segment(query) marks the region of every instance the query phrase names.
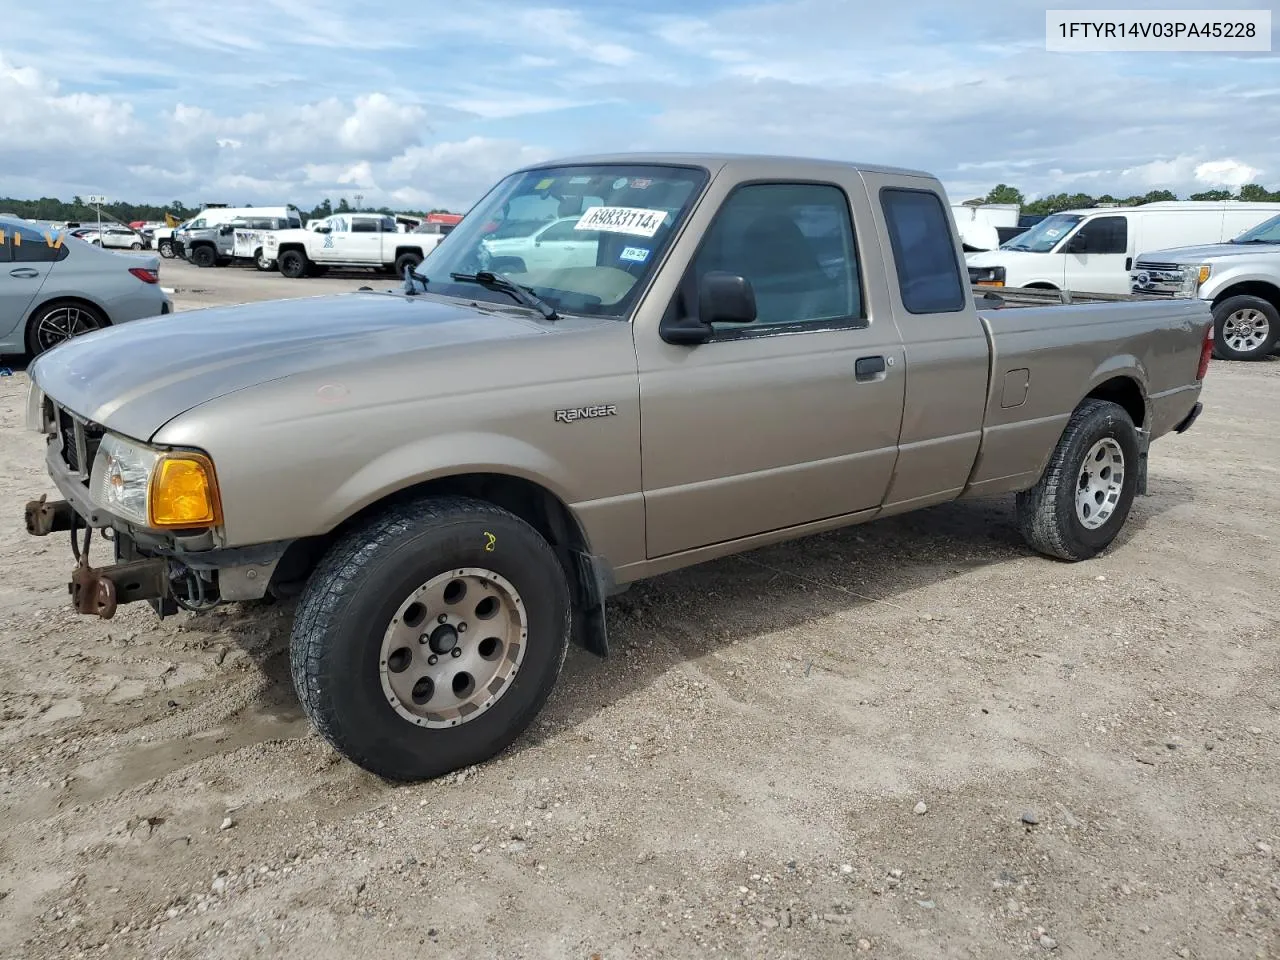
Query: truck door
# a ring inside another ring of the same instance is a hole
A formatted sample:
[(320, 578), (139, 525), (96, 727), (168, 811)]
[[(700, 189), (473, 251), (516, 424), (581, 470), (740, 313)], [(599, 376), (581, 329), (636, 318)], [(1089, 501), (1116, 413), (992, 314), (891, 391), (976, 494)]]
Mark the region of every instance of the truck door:
[(971, 289), (961, 268), (962, 254), (942, 199), (932, 183), (913, 177), (865, 172), (863, 176), (881, 239), (869, 237), (867, 242), (883, 249), (895, 319), (905, 348), (905, 392), (898, 460), (892, 484), (885, 498), (885, 510), (897, 512), (953, 498), (965, 487), (978, 452), (985, 409), (990, 360), (988, 341), (976, 313)]
[(362, 263), (379, 264), (383, 260), (382, 247), (384, 238), (380, 230), (380, 218), (372, 216), (353, 216), (351, 220), (351, 232), (348, 243), (349, 256), (343, 258)]
[(852, 183), (744, 183), (723, 198), (684, 273), (682, 288), (695, 291), (693, 298), (677, 293), (671, 309), (696, 310), (696, 289), (707, 272), (724, 271), (746, 278), (754, 289), (758, 318), (750, 324), (723, 325), (706, 344), (680, 345), (662, 341), (657, 323), (636, 328), (642, 419), (642, 461), (648, 557), (656, 557), (879, 507), (894, 471), (903, 399), (903, 351), (882, 286), (869, 287), (863, 280), (880, 275), (880, 252), (873, 239), (863, 247), (852, 225), (867, 220), (866, 196), (855, 176)]
[(1130, 292), (1129, 277), (1132, 255), (1129, 244), (1129, 221), (1126, 215), (1105, 215), (1088, 218), (1068, 240), (1063, 248), (1066, 255), (1065, 287), (1068, 291), (1124, 294)]

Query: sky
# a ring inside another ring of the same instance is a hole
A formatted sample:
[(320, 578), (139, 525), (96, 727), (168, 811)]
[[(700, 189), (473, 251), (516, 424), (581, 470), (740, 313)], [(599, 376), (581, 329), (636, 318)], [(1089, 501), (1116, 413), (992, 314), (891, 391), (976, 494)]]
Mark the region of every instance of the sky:
[[(464, 210), (507, 172), (526, 163), (585, 152), (642, 150), (735, 151), (823, 157), (921, 168), (940, 177), (954, 202), (982, 195), (999, 181), (1019, 186), (1031, 197), (1061, 191), (1124, 195), (1166, 188), (1179, 193), (1258, 182), (1280, 188), (1280, 54), (1050, 53), (1045, 50), (1045, 4), (1023, 0), (781, 0), (760, 3), (717, 0), (594, 0), (543, 5), (541, 0), (417, 0), (409, 4), (360, 4), (338, 0), (138, 0), (60, 4), (4, 0), (0, 10), (0, 197), (107, 195), (113, 201), (312, 205), (362, 195), (364, 205)], [(1203, 8), (1213, 4), (1126, 1), (1125, 8)], [(1242, 0), (1232, 5), (1275, 10), (1278, 0)], [(1056, 1), (1054, 9), (1121, 5)]]

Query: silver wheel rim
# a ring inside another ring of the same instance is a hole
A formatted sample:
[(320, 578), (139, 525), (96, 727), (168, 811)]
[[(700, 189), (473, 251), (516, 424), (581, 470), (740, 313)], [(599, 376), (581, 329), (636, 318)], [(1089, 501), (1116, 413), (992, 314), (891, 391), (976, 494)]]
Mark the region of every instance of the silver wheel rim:
[(407, 721), (427, 728), (447, 728), (469, 722), (493, 707), (510, 688), (523, 661), (527, 637), (527, 617), (521, 597), (510, 582), (487, 568), (460, 568), (442, 573), (418, 587), (401, 603), (384, 633), (378, 661), (382, 690), (392, 708)]
[(269, 268), (270, 262), (265, 256), (260, 254), (257, 259), (257, 264), (260, 269), (265, 270)]
[(35, 337), (41, 350), (46, 350), (76, 336), (98, 329), (100, 325), (94, 317), (85, 310), (72, 306), (62, 306), (51, 311), (38, 322)]
[(1124, 454), (1118, 442), (1113, 438), (1107, 437), (1097, 441), (1090, 449), (1085, 458), (1079, 474), (1075, 501), (1077, 517), (1084, 527), (1091, 530), (1101, 527), (1112, 517), (1118, 505), (1124, 482)]
[(1265, 314), (1254, 308), (1243, 308), (1229, 314), (1223, 324), (1223, 339), (1230, 348), (1241, 353), (1251, 352), (1264, 344), (1269, 334), (1269, 321)]

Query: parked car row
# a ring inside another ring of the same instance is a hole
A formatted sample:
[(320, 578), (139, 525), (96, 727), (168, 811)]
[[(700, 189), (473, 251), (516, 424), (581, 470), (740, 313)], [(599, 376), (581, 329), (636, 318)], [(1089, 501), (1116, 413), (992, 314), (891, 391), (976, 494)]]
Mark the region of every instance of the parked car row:
[(1215, 357), (1233, 360), (1254, 360), (1268, 356), (1280, 341), (1280, 204), (1228, 201), (1170, 201), (1137, 206), (1072, 210), (1051, 215), (994, 249), (966, 256), (970, 281), (977, 285), (998, 288), (1037, 288), (1075, 293), (1130, 294), (1146, 297), (1196, 297), (1210, 302), (1215, 320)]

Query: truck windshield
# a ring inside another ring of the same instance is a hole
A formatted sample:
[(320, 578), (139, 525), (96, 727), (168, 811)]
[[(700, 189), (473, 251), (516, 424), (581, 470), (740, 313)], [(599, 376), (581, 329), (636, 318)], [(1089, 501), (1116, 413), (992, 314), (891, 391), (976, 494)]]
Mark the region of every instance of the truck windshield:
[(708, 179), (706, 170), (690, 167), (633, 164), (546, 167), (513, 174), (496, 185), (445, 238), (416, 271), (427, 278), (430, 293), (510, 303), (511, 297), (499, 290), (454, 281), (452, 274), (473, 275), (482, 272), (501, 274), (529, 289), (559, 312), (623, 318)]
[(1001, 249), (1041, 253), (1048, 252), (1056, 246), (1071, 229), (1083, 219), (1082, 215), (1070, 214), (1056, 214), (1046, 218), (1003, 245)]
[(1235, 238), (1230, 242), (1237, 244), (1259, 243), (1264, 244), (1280, 244), (1280, 214), (1246, 231)]

